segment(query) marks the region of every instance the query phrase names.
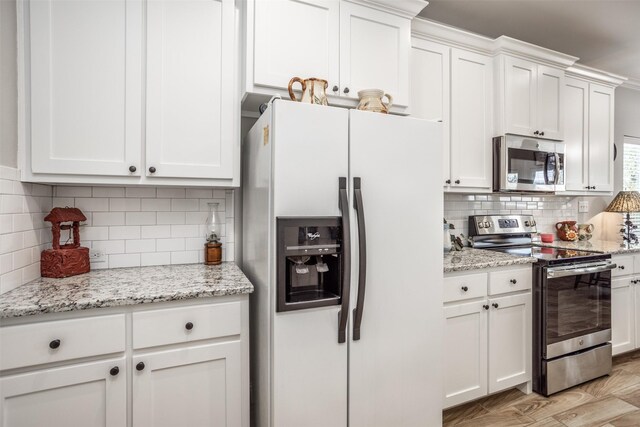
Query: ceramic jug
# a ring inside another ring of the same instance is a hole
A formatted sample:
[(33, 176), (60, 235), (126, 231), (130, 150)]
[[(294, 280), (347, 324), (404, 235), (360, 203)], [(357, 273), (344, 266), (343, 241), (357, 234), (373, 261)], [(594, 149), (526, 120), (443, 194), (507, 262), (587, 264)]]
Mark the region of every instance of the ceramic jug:
[[(328, 84), (326, 80), (314, 78), (302, 79), (298, 77), (293, 77), (288, 84), (288, 90), (291, 100), (300, 102), (323, 105), (328, 105), (326, 91)], [(299, 100), (293, 91), (293, 83), (300, 83), (302, 90), (302, 94)]]
[(565, 241), (573, 241), (577, 240), (578, 236), (578, 229), (576, 225), (576, 221), (562, 221), (555, 224), (555, 226), (559, 239)]
[[(356, 109), (368, 111), (384, 113), (388, 113), (392, 105), (393, 99), (390, 95), (385, 93), (381, 90), (377, 89), (369, 89), (365, 90), (358, 91), (359, 103)], [(387, 97), (388, 103), (385, 104), (382, 100), (383, 97)]]
[(581, 241), (586, 241), (591, 240), (594, 229), (594, 225), (592, 224), (579, 224), (578, 227), (578, 239)]

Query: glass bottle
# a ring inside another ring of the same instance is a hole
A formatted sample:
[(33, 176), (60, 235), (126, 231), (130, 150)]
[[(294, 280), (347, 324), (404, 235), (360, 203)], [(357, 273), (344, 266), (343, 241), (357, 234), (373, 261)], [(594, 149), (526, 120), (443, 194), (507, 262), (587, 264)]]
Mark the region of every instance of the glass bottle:
[(220, 243), (220, 233), (221, 221), (219, 216), (218, 209), (219, 203), (208, 203), (209, 209), (209, 214), (205, 223), (205, 238), (208, 243)]

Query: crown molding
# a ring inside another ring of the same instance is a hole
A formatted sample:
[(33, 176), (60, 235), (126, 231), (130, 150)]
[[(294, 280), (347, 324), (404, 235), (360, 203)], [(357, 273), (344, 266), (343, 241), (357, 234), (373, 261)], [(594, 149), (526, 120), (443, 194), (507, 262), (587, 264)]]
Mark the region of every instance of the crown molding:
[(620, 85), (624, 88), (633, 90), (640, 91), (640, 80), (630, 78)]
[(429, 3), (425, 0), (345, 0), (354, 3), (358, 3), (366, 6), (371, 7), (390, 13), (411, 19), (415, 18)]
[(629, 79), (625, 77), (577, 63), (567, 68), (565, 74), (571, 77), (584, 78), (606, 84), (613, 87), (619, 86)]
[(573, 65), (580, 58), (555, 51), (503, 35), (494, 40), (494, 45), (493, 54), (505, 54), (528, 58), (552, 66), (565, 69)]
[(493, 51), (493, 39), (468, 31), (455, 27), (450, 26), (420, 17), (412, 19), (412, 36), (420, 39), (437, 42), (472, 50), (482, 53), (489, 54)]

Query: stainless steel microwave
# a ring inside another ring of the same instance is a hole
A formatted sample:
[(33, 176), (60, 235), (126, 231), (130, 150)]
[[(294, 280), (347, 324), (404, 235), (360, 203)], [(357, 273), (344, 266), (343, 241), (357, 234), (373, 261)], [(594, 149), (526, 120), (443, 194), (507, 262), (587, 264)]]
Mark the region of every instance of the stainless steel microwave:
[(509, 134), (493, 138), (493, 191), (498, 192), (544, 192), (551, 193), (565, 190), (565, 144), (532, 138)]

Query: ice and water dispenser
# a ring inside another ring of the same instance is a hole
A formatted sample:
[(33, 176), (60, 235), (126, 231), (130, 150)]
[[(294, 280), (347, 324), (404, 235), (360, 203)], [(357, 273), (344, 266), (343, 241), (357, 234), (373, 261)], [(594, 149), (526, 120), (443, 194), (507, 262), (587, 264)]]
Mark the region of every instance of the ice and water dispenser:
[(334, 305), (339, 305), (341, 301), (343, 259), (342, 246), (342, 232), (341, 219), (337, 217), (286, 217), (277, 219), (277, 311), (279, 312)]

